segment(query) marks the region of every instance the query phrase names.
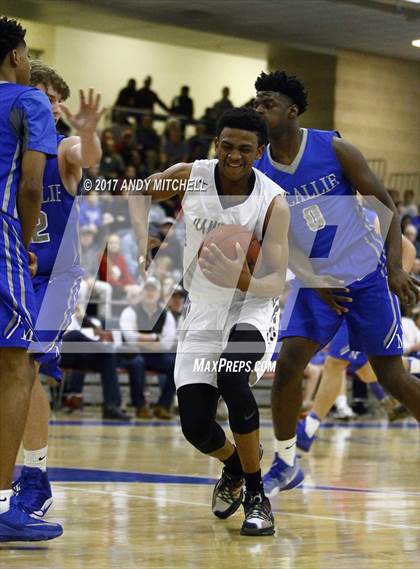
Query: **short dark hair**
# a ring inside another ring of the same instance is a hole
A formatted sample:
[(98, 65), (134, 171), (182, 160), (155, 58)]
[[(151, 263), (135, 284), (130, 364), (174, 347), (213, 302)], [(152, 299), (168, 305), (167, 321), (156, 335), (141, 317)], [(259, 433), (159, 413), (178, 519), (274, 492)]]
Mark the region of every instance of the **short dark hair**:
[(286, 71), (277, 70), (269, 73), (261, 72), (255, 83), (256, 92), (265, 91), (272, 91), (280, 93), (289, 97), (298, 108), (301, 115), (307, 109), (308, 103), (308, 94), (303, 83), (295, 75), (288, 75)]
[(2, 64), (7, 54), (18, 47), (20, 43), (24, 42), (26, 31), (16, 20), (7, 18), (5, 15), (0, 18), (0, 64)]
[(253, 132), (257, 135), (258, 141), (258, 145), (260, 146), (266, 143), (268, 137), (266, 125), (262, 118), (254, 109), (241, 107), (228, 110), (222, 114), (217, 123), (216, 132), (217, 138), (225, 127), (243, 130)]

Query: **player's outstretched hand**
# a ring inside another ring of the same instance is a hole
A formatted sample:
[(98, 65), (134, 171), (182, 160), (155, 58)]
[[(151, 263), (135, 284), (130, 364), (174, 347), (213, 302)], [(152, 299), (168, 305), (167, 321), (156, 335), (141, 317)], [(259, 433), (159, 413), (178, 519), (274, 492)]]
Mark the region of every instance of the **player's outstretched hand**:
[(391, 290), (393, 292), (398, 296), (403, 305), (414, 305), (420, 301), (420, 281), (411, 276), (401, 268), (388, 270), (388, 283)]
[(87, 97), (83, 90), (79, 90), (80, 100), (80, 106), (79, 110), (76, 114), (72, 114), (68, 107), (64, 103), (60, 103), (60, 106), (64, 113), (69, 123), (79, 134), (95, 132), (99, 121), (105, 112), (105, 108), (100, 109), (100, 104), (101, 94), (96, 94), (95, 96), (94, 90), (90, 87)]

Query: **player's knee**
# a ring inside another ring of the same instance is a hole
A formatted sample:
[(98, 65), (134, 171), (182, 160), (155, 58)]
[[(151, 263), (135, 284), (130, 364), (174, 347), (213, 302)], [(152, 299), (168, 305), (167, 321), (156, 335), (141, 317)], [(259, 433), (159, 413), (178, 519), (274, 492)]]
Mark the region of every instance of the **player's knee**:
[(232, 431), (239, 434), (247, 434), (259, 429), (259, 414), (258, 407), (251, 389), (249, 385), (249, 374), (246, 372), (230, 372), (223, 371), (218, 373), (218, 388), (228, 408), (229, 414), (229, 422)]
[(225, 440), (224, 435), (212, 428), (212, 425), (204, 424), (201, 420), (192, 421), (181, 417), (181, 426), (183, 434), (187, 441), (201, 452), (205, 454), (209, 454), (223, 447)]

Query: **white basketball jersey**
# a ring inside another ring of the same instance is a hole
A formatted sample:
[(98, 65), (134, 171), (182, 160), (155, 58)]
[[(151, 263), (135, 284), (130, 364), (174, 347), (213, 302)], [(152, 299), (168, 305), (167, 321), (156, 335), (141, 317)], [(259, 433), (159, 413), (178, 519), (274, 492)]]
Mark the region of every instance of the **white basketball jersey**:
[(202, 272), (197, 261), (197, 253), (208, 232), (220, 225), (240, 225), (255, 235), (261, 243), (263, 236), (263, 227), (267, 211), (273, 199), (277, 196), (285, 194), (284, 190), (262, 173), (254, 169), (255, 177), (255, 182), (253, 190), (246, 200), (237, 205), (223, 207), (218, 194), (215, 181), (215, 169), (218, 160), (198, 160), (193, 163), (190, 180), (196, 178), (201, 179), (200, 185), (201, 191), (186, 191), (182, 203), (186, 228), (186, 235), (184, 251), (184, 286), (189, 292), (192, 302), (219, 303), (226, 302), (233, 298), (238, 299), (245, 298), (246, 294), (236, 289), (229, 289), (217, 286), (209, 281)]

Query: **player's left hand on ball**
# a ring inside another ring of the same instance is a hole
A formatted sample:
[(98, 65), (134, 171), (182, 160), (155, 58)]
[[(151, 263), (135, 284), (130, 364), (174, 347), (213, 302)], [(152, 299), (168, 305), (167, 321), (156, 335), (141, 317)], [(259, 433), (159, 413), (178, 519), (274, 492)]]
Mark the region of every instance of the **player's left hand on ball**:
[(225, 256), (219, 248), (213, 243), (210, 248), (204, 247), (202, 251), (202, 255), (200, 259), (200, 266), (203, 272), (206, 276), (216, 278), (219, 286), (227, 288), (241, 288), (246, 279), (248, 283), (251, 276), (245, 253), (237, 242), (236, 247), (237, 258), (232, 260)]
[(28, 251), (28, 263), (30, 275), (32, 278), (36, 275), (38, 268), (38, 260), (36, 254), (30, 251)]
[(100, 104), (101, 94), (95, 94), (93, 89), (90, 87), (87, 97), (83, 90), (79, 90), (80, 100), (80, 106), (79, 111), (74, 115), (64, 103), (60, 103), (60, 107), (63, 111), (70, 125), (80, 134), (89, 132), (90, 133), (95, 132), (99, 121), (106, 111), (106, 108), (100, 108)]
[(403, 304), (408, 305), (413, 305), (420, 301), (420, 281), (411, 276), (401, 268), (388, 270), (388, 281), (391, 291), (395, 293)]

